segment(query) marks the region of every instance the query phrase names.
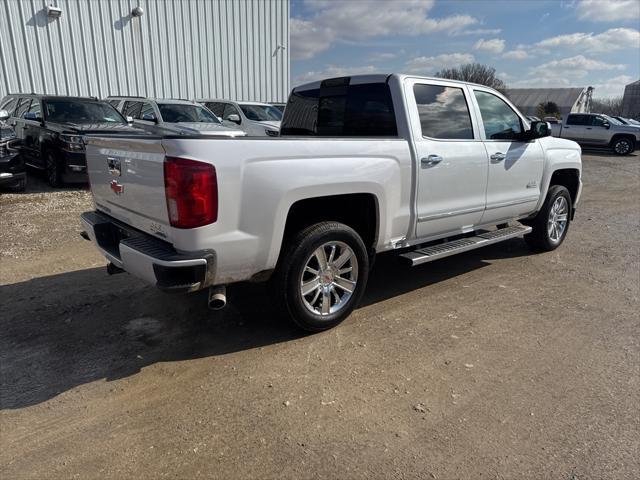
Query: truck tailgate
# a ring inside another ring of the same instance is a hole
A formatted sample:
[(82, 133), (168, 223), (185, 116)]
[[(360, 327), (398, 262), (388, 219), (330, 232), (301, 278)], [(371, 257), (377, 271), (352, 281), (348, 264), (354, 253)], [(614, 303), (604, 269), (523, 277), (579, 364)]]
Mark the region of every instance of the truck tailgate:
[(165, 154), (161, 138), (149, 138), (98, 136), (86, 136), (86, 148), (87, 168), (92, 192), (97, 209), (127, 224), (164, 240), (171, 240), (164, 184), (164, 164)]

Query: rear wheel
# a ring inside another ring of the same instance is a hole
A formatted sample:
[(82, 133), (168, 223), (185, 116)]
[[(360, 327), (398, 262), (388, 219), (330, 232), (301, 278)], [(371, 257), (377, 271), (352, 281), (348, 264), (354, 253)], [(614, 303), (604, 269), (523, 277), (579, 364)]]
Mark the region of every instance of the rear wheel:
[(46, 173), (47, 181), (49, 185), (56, 188), (63, 186), (62, 175), (62, 169), (59, 161), (56, 154), (52, 151), (47, 151), (45, 154), (45, 161)]
[(527, 244), (535, 250), (548, 251), (554, 250), (561, 245), (565, 238), (569, 228), (571, 217), (571, 197), (569, 192), (565, 186), (555, 185), (550, 187), (546, 198), (542, 208), (534, 219), (528, 223), (532, 228), (532, 232), (524, 237)]
[(613, 140), (612, 145), (613, 152), (617, 155), (627, 155), (633, 152), (634, 145), (631, 139), (627, 138), (618, 138)]
[(292, 238), (284, 249), (276, 271), (271, 281), (272, 292), (284, 314), (299, 327), (307, 331), (316, 332), (331, 328), (343, 321), (355, 308), (363, 295), (368, 278), (369, 260), (365, 245), (357, 232), (343, 224), (335, 222), (322, 222), (306, 228)]

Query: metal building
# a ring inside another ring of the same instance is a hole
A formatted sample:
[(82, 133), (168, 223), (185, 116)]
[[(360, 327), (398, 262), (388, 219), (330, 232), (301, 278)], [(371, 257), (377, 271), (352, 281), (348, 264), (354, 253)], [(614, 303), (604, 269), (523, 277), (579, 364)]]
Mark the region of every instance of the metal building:
[(573, 113), (590, 112), (593, 87), (580, 88), (532, 88), (510, 89), (507, 92), (508, 97), (520, 110), (524, 115), (537, 115), (538, 106), (542, 103), (547, 102), (553, 102), (558, 106), (559, 112), (563, 117), (569, 113)]
[(289, 0), (0, 0), (0, 98), (6, 94), (27, 92), (105, 97), (109, 95), (136, 95), (163, 98), (184, 98), (188, 99), (210, 97), (252, 101), (285, 102), (289, 92), (289, 21), (290, 9)]
[(623, 97), (623, 103), (622, 107), (623, 111), (622, 116), (640, 119), (640, 79), (626, 86)]

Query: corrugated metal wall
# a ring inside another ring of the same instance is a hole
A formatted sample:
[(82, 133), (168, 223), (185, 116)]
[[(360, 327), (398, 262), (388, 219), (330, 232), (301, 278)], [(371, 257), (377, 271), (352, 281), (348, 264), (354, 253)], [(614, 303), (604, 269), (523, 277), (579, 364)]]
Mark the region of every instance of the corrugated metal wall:
[[(181, 98), (214, 97), (240, 100), (284, 102), (289, 94), (289, 0), (0, 0), (0, 98), (8, 93), (28, 92), (106, 97), (110, 95), (136, 95), (163, 98)], [(62, 8), (62, 17), (55, 19), (47, 16), (46, 7), (49, 3)], [(142, 17), (132, 17), (131, 12), (137, 5), (145, 9)]]

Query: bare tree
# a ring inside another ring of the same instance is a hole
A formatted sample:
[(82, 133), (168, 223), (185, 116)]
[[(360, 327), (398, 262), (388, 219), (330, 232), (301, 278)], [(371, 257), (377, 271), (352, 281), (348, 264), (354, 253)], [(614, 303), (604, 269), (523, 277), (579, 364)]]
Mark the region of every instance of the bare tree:
[(477, 63), (470, 63), (459, 67), (443, 69), (435, 74), (435, 77), (456, 80), (465, 81), (484, 85), (495, 89), (503, 93), (506, 91), (506, 84), (496, 76), (496, 72), (495, 68), (485, 65)]
[(615, 97), (613, 98), (609, 98), (593, 99), (591, 103), (591, 111), (594, 113), (601, 113), (613, 116), (619, 116), (623, 115), (623, 97)]

